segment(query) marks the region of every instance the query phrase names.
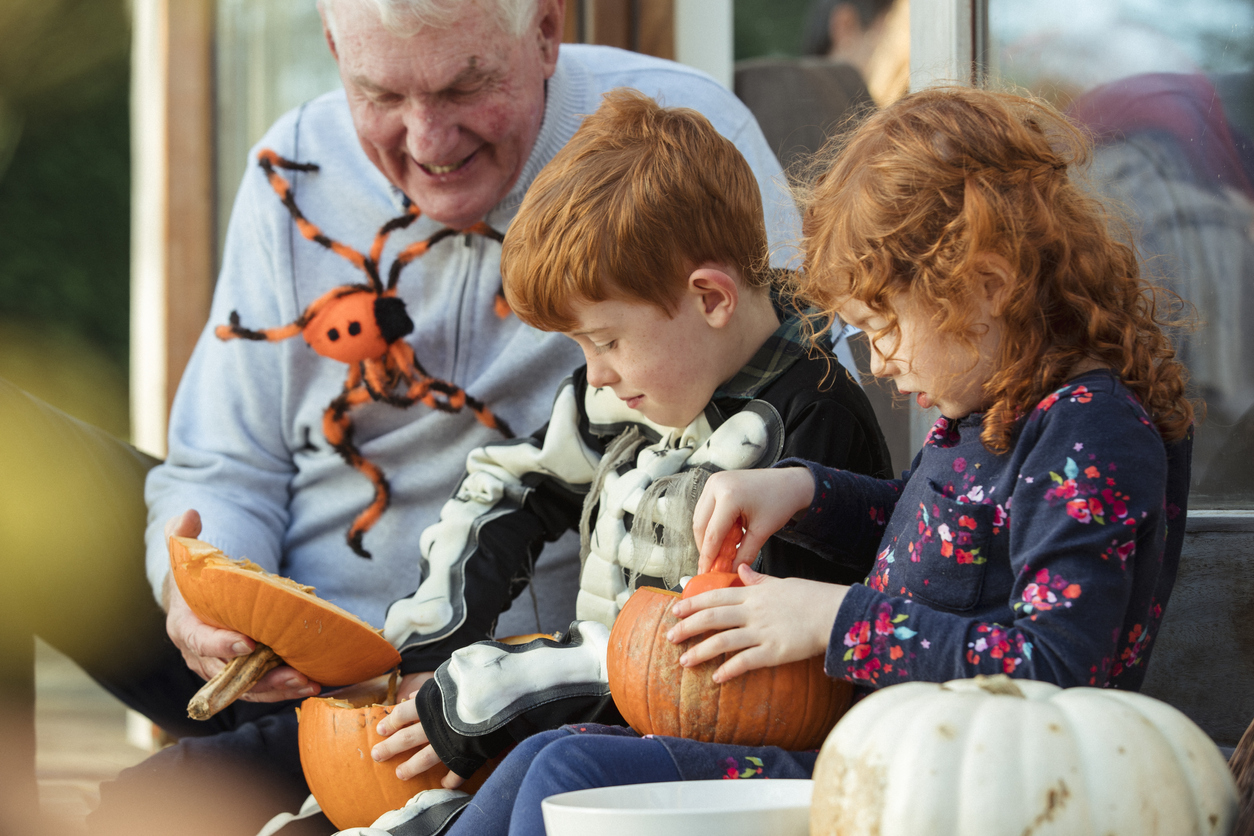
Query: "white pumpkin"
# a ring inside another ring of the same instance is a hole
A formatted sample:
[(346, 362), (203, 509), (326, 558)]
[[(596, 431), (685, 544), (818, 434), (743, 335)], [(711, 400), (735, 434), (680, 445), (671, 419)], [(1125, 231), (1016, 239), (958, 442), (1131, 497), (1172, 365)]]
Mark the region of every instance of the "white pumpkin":
[(880, 690), (855, 705), (828, 735), (815, 766), (810, 836), (1048, 836), (1194, 836), (1229, 835), (1238, 810), (1235, 784), (1221, 753), (1207, 735), (1177, 709), (1147, 696), (1109, 689), (1060, 687), (998, 675), (944, 683), (904, 683)]

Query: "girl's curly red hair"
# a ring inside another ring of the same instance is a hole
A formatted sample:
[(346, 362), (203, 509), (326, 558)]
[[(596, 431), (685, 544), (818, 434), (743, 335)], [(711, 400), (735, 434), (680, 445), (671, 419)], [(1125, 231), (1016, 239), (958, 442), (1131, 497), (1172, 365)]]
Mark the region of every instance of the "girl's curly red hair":
[(1019, 419), (1088, 360), (1111, 367), (1141, 400), (1166, 440), (1185, 436), (1194, 413), (1185, 393), (1186, 373), (1163, 329), (1180, 321), (1161, 319), (1158, 301), (1170, 299), (1164, 310), (1179, 313), (1183, 302), (1141, 279), (1137, 256), (1106, 207), (1072, 178), (1091, 155), (1088, 137), (1048, 104), (1003, 92), (956, 87), (929, 89), (907, 96), (867, 120), (845, 140), (831, 143), (815, 165), (830, 164), (803, 196), (806, 269), (797, 276), (793, 292), (818, 311), (809, 323), (813, 336), (836, 320), (838, 307), (851, 298), (862, 302), (896, 326), (890, 300), (903, 291), (935, 313), (937, 330), (957, 337), (974, 352), (972, 279), (988, 254), (1000, 255), (1011, 266), (1014, 284), (1000, 313), (1005, 332), (993, 374), (985, 386), (984, 444), (996, 453), (1008, 451)]

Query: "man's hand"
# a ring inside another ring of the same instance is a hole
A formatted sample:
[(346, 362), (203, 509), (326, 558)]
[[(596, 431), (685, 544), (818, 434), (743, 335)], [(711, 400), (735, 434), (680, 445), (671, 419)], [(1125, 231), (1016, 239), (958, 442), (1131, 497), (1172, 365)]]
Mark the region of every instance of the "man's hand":
[[(439, 764), (440, 760), (431, 746), (419, 720), (414, 695), (424, 682), (433, 677), (433, 673), (408, 674), (402, 682), (401, 693), (409, 692), (409, 696), (378, 724), (377, 732), (387, 738), (374, 746), (371, 753), (374, 761), (383, 762), (402, 753), (417, 749), (415, 753), (396, 768), (396, 776), (403, 780), (408, 780)], [(442, 781), (442, 786), (447, 789), (456, 789), (466, 780), (450, 770)]]
[[(187, 605), (171, 575), (167, 575), (163, 591), (163, 601), (167, 614), (167, 633), (181, 653), (189, 668), (206, 680), (218, 674), (229, 659), (251, 653), (256, 643), (241, 633), (212, 626), (200, 620)], [(240, 699), (249, 701), (274, 702), (311, 696), (320, 692), (320, 686), (288, 666), (281, 666), (271, 671)], [(195, 537), (202, 531), (198, 512), (191, 510), (166, 522), (164, 533), (167, 539), (172, 536)]]

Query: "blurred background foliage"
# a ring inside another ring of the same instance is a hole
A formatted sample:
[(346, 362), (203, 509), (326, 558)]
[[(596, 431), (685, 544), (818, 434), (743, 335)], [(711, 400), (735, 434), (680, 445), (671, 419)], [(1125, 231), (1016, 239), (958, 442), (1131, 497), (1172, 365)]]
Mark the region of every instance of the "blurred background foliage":
[(733, 47), (735, 60), (772, 56), (779, 57), (800, 55), (803, 30), (811, 0), (733, 0)]
[(125, 438), (128, 434), (129, 252), (130, 220), (129, 74), (130, 26), (127, 0), (1, 0), (0, 5), (0, 179), (0, 375), (61, 409)]

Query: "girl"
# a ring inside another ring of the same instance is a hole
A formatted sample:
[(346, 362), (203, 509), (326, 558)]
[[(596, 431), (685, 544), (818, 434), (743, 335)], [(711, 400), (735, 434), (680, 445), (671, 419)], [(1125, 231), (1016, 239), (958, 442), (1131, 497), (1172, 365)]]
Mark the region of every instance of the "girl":
[[(1135, 254), (1114, 235), (1101, 204), (1072, 181), (1072, 171), (1088, 160), (1085, 137), (1051, 107), (1010, 94), (958, 88), (928, 90), (905, 98), (864, 122), (805, 200), (806, 273), (795, 292), (818, 311), (811, 325), (814, 339), (839, 317), (869, 333), (873, 372), (942, 414), (902, 480), (880, 480), (793, 459), (770, 470), (725, 472), (711, 477), (695, 510), (694, 529), (705, 569), (738, 517), (746, 528), (737, 563), (745, 588), (712, 591), (677, 604), (673, 642), (711, 632), (680, 660), (687, 666), (727, 653), (714, 678), (723, 682), (748, 670), (826, 653), (827, 673), (872, 688), (910, 680), (940, 681), (996, 672), (1057, 683), (1138, 689), (1174, 579), (1183, 536), (1193, 409), (1184, 396), (1184, 374), (1155, 314), (1155, 293), (1140, 277)], [(815, 755), (599, 734), (604, 729), (569, 727), (525, 740), (484, 787), (451, 832), (542, 834), (540, 799), (555, 792), (609, 784), (719, 777), (806, 777)], [(776, 533), (822, 554), (837, 537), (879, 541), (878, 559), (864, 584), (845, 586), (759, 575), (747, 565), (768, 537)]]

